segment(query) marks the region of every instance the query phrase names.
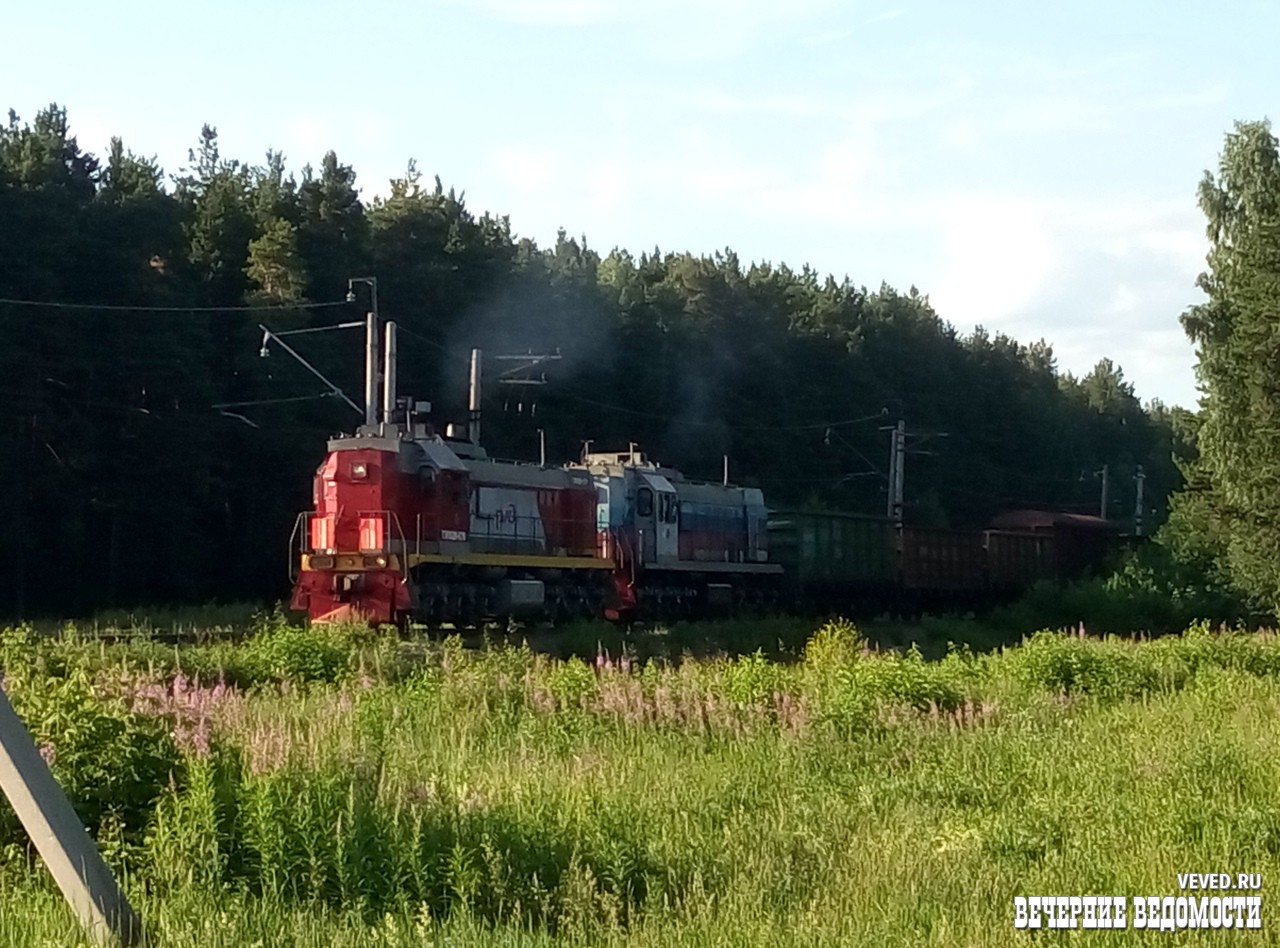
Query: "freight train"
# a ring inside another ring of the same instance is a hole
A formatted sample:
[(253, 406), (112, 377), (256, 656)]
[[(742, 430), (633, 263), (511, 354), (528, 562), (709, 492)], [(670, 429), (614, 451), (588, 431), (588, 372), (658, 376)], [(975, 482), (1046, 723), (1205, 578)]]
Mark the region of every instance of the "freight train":
[(1009, 513), (986, 530), (971, 532), (925, 529), (871, 516), (809, 511), (771, 511), (759, 489), (698, 481), (647, 459), (633, 446), (621, 453), (584, 453), (576, 464), (550, 465), (496, 460), (450, 425), (442, 437), (425, 418), (424, 404), (394, 397), (394, 324), (388, 324), (386, 389), (379, 418), (368, 385), (366, 421), (353, 435), (334, 438), (314, 478), (313, 509), (298, 515), (291, 544), (292, 606), (316, 621), (475, 623), (490, 620), (604, 617), (619, 620), (808, 610), (856, 613), (981, 605), (1017, 594), (1040, 579), (1074, 575), (1102, 558), (1113, 534), (1099, 518), (1029, 511)]

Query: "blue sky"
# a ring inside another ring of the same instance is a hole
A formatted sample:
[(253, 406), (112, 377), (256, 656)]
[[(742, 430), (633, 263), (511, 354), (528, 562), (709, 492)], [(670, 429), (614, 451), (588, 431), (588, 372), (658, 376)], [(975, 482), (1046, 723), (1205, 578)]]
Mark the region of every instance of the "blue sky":
[(1193, 3), (1080, 0), (1067, 4), (790, 0), (440, 0), (422, 3), (228, 0), (164, 7), (127, 0), (105, 6), (74, 1), (58, 5), (14, 4), (0, 16), (8, 38), (0, 72), (7, 105), (26, 118), (51, 100), (66, 106), (82, 146), (100, 152), (114, 133), (176, 174), (204, 121), (218, 127), (224, 155), (258, 162), (269, 147), (283, 151), (295, 170), (332, 148), (357, 171), (366, 198), (383, 191), (413, 157), (422, 171), (464, 191), (473, 210), (509, 214), (516, 233), (547, 243), (561, 226), (600, 249), (735, 250), (742, 259), (804, 264), (868, 285), (918, 286), (961, 331), (980, 323), (1025, 341), (1049, 339), (1063, 369), (1084, 373), (1103, 355), (1118, 361), (1142, 398), (1194, 406), (1193, 353), (1178, 324), (1178, 313), (1201, 297), (1194, 284), (1207, 245), (1194, 191), (1234, 120), (1268, 117), (1280, 77), (1280, 6), (1251, 0)]

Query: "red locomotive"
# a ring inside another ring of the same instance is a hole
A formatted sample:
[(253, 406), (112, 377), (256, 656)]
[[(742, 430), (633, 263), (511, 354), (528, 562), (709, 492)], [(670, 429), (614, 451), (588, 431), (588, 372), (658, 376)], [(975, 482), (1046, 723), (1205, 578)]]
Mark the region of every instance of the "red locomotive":
[(600, 551), (596, 527), (596, 494), (589, 475), (582, 471), (492, 461), (475, 445), (449, 440), (393, 422), (383, 422), (375, 430), (329, 441), (329, 453), (315, 477), (315, 511), (300, 516), (298, 533), (306, 539), (292, 603), (318, 621), (355, 618), (387, 623), (410, 615), (428, 620), (456, 621), (548, 611), (555, 616), (603, 614), (613, 562)]
[[(316, 620), (466, 622), (513, 616), (626, 616), (726, 608), (761, 596), (762, 578), (781, 574), (781, 568), (767, 562), (766, 512), (760, 491), (689, 481), (678, 472), (651, 464), (638, 454), (585, 454), (580, 464), (557, 466), (493, 460), (475, 443), (479, 420), (473, 415), (470, 439), (440, 436), (395, 393), (394, 324), (388, 323), (381, 418), (376, 417), (372, 384), (366, 384), (366, 423), (352, 436), (332, 439), (314, 482), (314, 510), (300, 515), (294, 529), (298, 556), (292, 605)], [(378, 358), (371, 350), (366, 367), (370, 373)]]

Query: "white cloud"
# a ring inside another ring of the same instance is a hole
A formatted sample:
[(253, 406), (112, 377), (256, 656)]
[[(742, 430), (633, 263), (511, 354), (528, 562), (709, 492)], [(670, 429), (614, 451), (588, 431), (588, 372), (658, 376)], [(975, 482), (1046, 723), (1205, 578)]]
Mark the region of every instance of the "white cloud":
[(580, 26), (634, 19), (638, 5), (624, 0), (450, 0), (455, 4), (482, 8), (501, 18), (515, 22), (551, 26)]
[(1134, 385), (1136, 394), (1146, 402), (1157, 396), (1165, 403), (1195, 409), (1198, 397), (1194, 379), (1188, 368), (1194, 358), (1193, 348), (1175, 321), (1171, 328), (1151, 329), (1135, 329), (1120, 323), (1099, 327), (1080, 326), (1054, 340), (1054, 351), (1062, 368), (1078, 376), (1086, 374), (1104, 356), (1109, 357), (1123, 369), (1126, 380)]
[(939, 221), (944, 232), (945, 270), (936, 288), (929, 293), (932, 301), (946, 319), (964, 325), (983, 323), (989, 325), (1027, 308), (1057, 264), (1061, 252), (1048, 226), (1042, 207), (1035, 201), (992, 196), (954, 199), (940, 208)]
[(494, 151), (489, 156), (488, 165), (503, 181), (519, 190), (530, 191), (540, 191), (555, 183), (557, 156), (551, 149), (527, 145), (508, 145)]
[(279, 147), (284, 153), (310, 156), (320, 154), (332, 147), (336, 137), (332, 123), (325, 118), (312, 114), (294, 116), (285, 125), (283, 131), (284, 137)]
[(1140, 302), (1140, 297), (1128, 285), (1122, 284), (1115, 288), (1108, 308), (1110, 313), (1119, 315), (1131, 313), (1138, 309)]
[(821, 97), (802, 94), (772, 94), (750, 97), (718, 90), (701, 90), (688, 93), (678, 91), (674, 93), (674, 99), (695, 112), (717, 115), (772, 115), (794, 117), (840, 116), (844, 111)]
[(939, 137), (941, 144), (947, 149), (967, 154), (974, 154), (979, 151), (980, 137), (976, 124), (970, 117), (960, 117), (944, 122)]
[(810, 46), (822, 46), (846, 40), (855, 36), (854, 31), (849, 29), (832, 29), (822, 31), (803, 38), (802, 42)]
[[(78, 147), (83, 151), (91, 152), (100, 157), (104, 157), (108, 153), (111, 137), (121, 135), (119, 126), (112, 124), (102, 116), (91, 116), (83, 118), (71, 116), (71, 133), (76, 139)], [(126, 142), (126, 148), (132, 143)]]
[(1220, 106), (1229, 98), (1231, 90), (1230, 84), (1226, 82), (1215, 82), (1197, 90), (1189, 92), (1172, 92), (1153, 98), (1142, 103), (1143, 107), (1160, 110), (1179, 110)]
[(740, 54), (777, 27), (801, 23), (814, 14), (835, 5), (835, 0), (790, 0), (785, 4), (770, 0), (650, 0), (641, 4), (630, 0), (451, 0), (453, 4), (477, 7), (510, 22), (551, 27), (586, 27), (607, 24), (626, 24), (634, 27), (635, 42), (660, 57), (693, 60), (719, 59)]
[(1067, 132), (1080, 133), (1100, 131), (1112, 127), (1120, 111), (1115, 104), (1090, 97), (1071, 95), (1036, 95), (1011, 98), (995, 106), (990, 122), (993, 127), (1005, 132), (1020, 134), (1060, 133)]
[(606, 162), (593, 169), (589, 176), (587, 194), (589, 205), (595, 213), (609, 215), (615, 217), (627, 211), (632, 197), (631, 180), (625, 165), (617, 162)]
[(1138, 245), (1144, 249), (1173, 258), (1188, 268), (1200, 269), (1204, 267), (1208, 246), (1208, 240), (1203, 231), (1190, 228), (1173, 228), (1165, 230), (1150, 230), (1139, 232), (1135, 238)]
[(829, 94), (795, 93), (774, 93), (751, 95), (728, 92), (721, 89), (689, 89), (673, 88), (665, 91), (664, 99), (696, 116), (757, 116), (764, 120), (773, 117), (824, 120), (863, 130), (881, 124), (910, 122), (953, 107), (967, 99), (974, 91), (975, 83), (968, 77), (957, 76), (910, 88), (877, 88), (873, 91), (852, 93), (838, 98)]

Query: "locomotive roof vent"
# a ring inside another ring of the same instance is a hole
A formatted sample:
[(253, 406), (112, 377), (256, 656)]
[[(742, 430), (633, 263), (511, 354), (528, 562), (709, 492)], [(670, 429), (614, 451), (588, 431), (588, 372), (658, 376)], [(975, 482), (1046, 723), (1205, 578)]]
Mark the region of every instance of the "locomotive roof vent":
[(646, 467), (653, 466), (640, 451), (634, 450), (625, 452), (588, 453), (584, 454), (582, 463), (588, 466), (597, 465), (617, 465)]

